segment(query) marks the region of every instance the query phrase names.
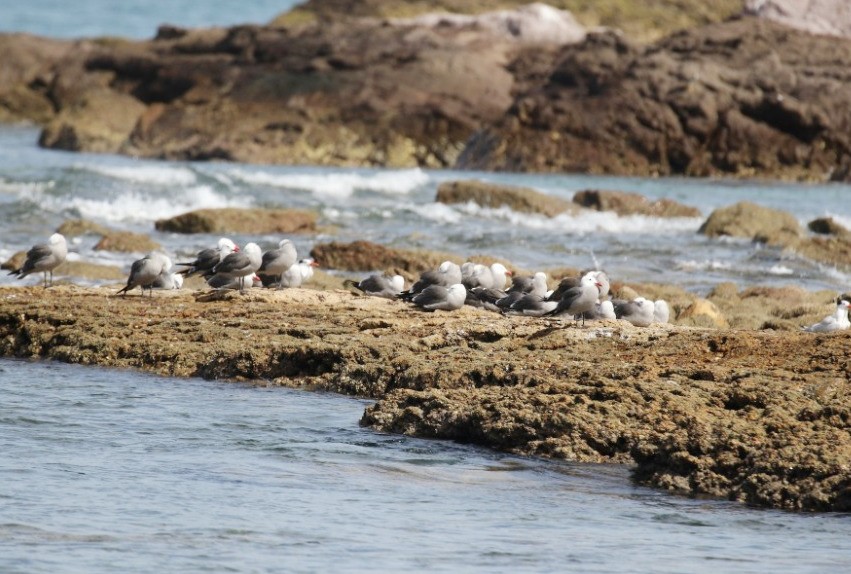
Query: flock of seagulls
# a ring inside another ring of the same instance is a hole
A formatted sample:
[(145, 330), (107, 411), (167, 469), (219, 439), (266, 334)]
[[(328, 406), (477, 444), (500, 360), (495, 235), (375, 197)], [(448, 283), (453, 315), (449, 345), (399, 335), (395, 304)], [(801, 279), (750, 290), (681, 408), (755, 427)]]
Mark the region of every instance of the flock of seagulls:
[[(372, 275), (358, 282), (345, 280), (346, 285), (367, 295), (405, 301), (426, 311), (453, 311), (469, 305), (508, 315), (572, 317), (576, 320), (621, 319), (642, 327), (669, 321), (669, 306), (664, 300), (651, 301), (641, 296), (631, 300), (609, 298), (610, 282), (605, 272), (598, 270), (587, 271), (579, 277), (564, 278), (554, 289), (549, 289), (545, 273), (516, 277), (501, 262), (488, 266), (471, 262), (460, 265), (445, 260), (438, 268), (424, 272), (406, 291), (403, 276)], [(250, 242), (241, 249), (229, 238), (221, 238), (215, 247), (199, 250), (194, 260), (173, 264), (169, 257), (157, 251), (133, 262), (126, 284), (117, 294), (124, 295), (137, 287), (152, 294), (153, 289), (180, 289), (185, 277), (200, 275), (215, 290), (237, 289), (241, 292), (248, 286), (286, 288), (299, 287), (312, 276), (317, 263), (311, 257), (299, 260), (295, 245), (288, 239), (281, 240), (276, 248), (263, 252), (256, 243)], [(45, 244), (35, 245), (29, 250), (22, 266), (10, 272), (19, 279), (41, 272), (44, 288), (53, 284), (53, 271), (66, 260), (68, 251), (66, 237), (55, 232)], [(851, 302), (840, 298), (835, 312), (815, 324), (801, 328), (808, 332), (827, 332), (850, 329), (849, 314)]]

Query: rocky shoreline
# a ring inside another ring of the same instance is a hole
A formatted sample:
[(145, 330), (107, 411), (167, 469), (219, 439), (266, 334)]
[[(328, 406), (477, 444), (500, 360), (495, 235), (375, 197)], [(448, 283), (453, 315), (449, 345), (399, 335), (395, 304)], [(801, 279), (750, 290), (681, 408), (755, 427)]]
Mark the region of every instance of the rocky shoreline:
[(40, 143), (46, 147), (157, 158), (293, 164), (582, 172), (648, 176), (669, 175), (758, 177), (816, 181), (848, 179), (851, 167), (849, 79), (851, 38), (819, 35), (764, 18), (742, 15), (718, 23), (719, 15), (732, 13), (732, 5), (696, 19), (702, 23), (643, 44), (612, 28), (583, 27), (569, 12), (541, 4), (519, 7), (508, 1), (495, 7), (512, 9), (472, 15), (420, 15), (415, 18), (393, 18), (369, 1), (350, 14), (334, 18), (335, 1), (321, 0), (272, 25), (189, 30), (163, 25), (153, 40), (136, 42), (107, 38), (63, 42), (23, 35), (0, 35), (4, 82), (0, 87), (0, 121), (34, 121), (43, 126)]
[(115, 297), (113, 288), (86, 288), (64, 285), (48, 289), (12, 287), (0, 288), (0, 353), (5, 356), (50, 359), (74, 363), (146, 370), (177, 377), (256, 381), (376, 398), (378, 403), (368, 408), (361, 423), (379, 430), (469, 442), (515, 453), (580, 461), (632, 464), (636, 481), (685, 495), (718, 497), (762, 506), (794, 510), (841, 511), (851, 510), (851, 438), (849, 434), (851, 361), (847, 356), (849, 332), (820, 335), (790, 331), (702, 328), (665, 324), (640, 329), (622, 321), (590, 323), (582, 327), (534, 318), (507, 317), (467, 307), (455, 313), (422, 313), (398, 301), (361, 297), (342, 290), (252, 290), (247, 294), (202, 301), (193, 290), (158, 292), (152, 297)]

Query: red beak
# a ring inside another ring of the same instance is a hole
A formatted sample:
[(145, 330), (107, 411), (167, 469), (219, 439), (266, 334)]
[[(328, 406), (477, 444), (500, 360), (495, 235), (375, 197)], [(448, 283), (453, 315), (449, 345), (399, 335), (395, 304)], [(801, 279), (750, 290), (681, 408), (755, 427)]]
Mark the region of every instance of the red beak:
[(235, 245), (234, 248), (234, 252), (239, 252), (240, 250), (239, 246), (237, 245)]

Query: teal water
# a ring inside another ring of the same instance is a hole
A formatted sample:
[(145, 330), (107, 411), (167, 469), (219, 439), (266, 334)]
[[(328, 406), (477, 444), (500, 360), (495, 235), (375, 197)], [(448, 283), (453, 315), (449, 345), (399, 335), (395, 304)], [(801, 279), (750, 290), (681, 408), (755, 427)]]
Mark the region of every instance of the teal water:
[(851, 568), (846, 542), (851, 534), (850, 515), (806, 515), (749, 509), (732, 503), (683, 499), (632, 485), (625, 467), (570, 464), (511, 457), (461, 445), (379, 434), (357, 426), (366, 401), (339, 396), (198, 380), (176, 380), (132, 372), (0, 359), (0, 570), (3, 574), (150, 572), (653, 572), (715, 573), (720, 572), (843, 572)]

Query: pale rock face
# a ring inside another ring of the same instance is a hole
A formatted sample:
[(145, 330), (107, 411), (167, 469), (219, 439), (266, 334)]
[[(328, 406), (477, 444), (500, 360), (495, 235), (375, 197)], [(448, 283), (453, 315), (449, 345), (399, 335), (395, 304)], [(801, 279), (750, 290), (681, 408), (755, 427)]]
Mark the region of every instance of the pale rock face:
[(758, 17), (777, 22), (786, 26), (806, 31), (813, 34), (839, 36), (851, 39), (851, 3), (846, 0), (809, 0), (805, 2), (800, 0), (747, 0), (745, 4), (745, 11)]

